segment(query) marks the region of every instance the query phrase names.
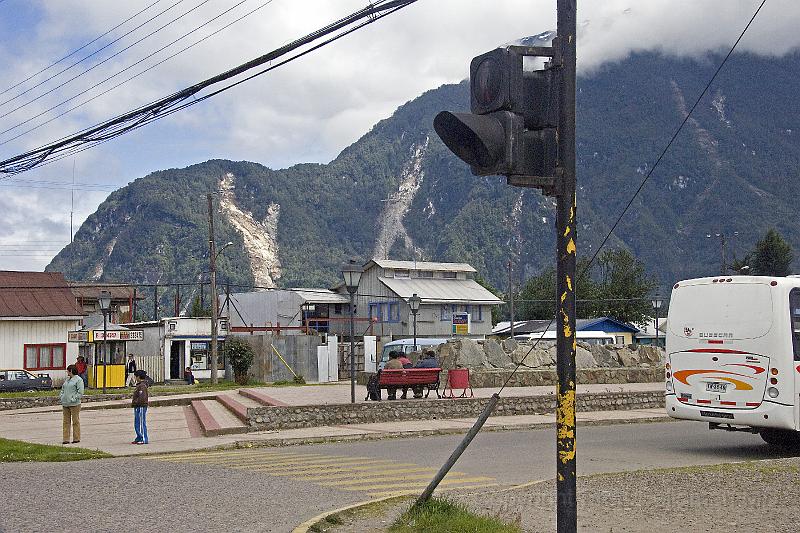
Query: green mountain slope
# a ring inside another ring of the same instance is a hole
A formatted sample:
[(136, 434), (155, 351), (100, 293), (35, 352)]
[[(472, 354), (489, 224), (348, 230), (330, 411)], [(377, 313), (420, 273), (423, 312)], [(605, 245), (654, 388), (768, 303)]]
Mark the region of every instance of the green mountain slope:
[[(506, 263), (512, 257), (526, 277), (554, 261), (553, 202), (536, 191), (510, 188), (501, 177), (477, 178), (441, 144), (431, 127), (437, 111), (468, 109), (467, 83), (433, 89), (401, 107), (327, 165), (304, 164), (276, 171), (255, 163), (218, 160), (150, 174), (113, 193), (80, 228), (73, 243), (55, 257), (47, 269), (62, 271), (71, 279), (135, 282), (198, 282), (207, 268), (206, 193), (217, 192), (221, 178), (232, 173), (234, 204), (258, 223), (277, 213), (275, 281), (280, 286), (326, 286), (339, 280), (338, 264), (349, 256), (368, 258), (387, 247), (394, 258), (464, 261), (473, 264), (490, 283), (505, 287)], [(666, 286), (681, 278), (715, 273), (719, 264), (719, 243), (705, 234), (740, 232), (731, 247), (740, 256), (770, 227), (775, 226), (796, 248), (800, 242), (800, 224), (793, 215), (800, 188), (798, 177), (800, 105), (795, 97), (800, 69), (800, 53), (778, 58), (734, 55), (608, 243), (630, 248)], [(578, 103), (579, 254), (594, 251), (657, 157), (714, 70), (720, 58), (686, 59), (645, 53), (608, 65), (579, 78)], [(235, 242), (220, 258), (220, 280), (242, 286), (260, 285), (243, 237), (222, 211), (216, 217), (218, 242)]]

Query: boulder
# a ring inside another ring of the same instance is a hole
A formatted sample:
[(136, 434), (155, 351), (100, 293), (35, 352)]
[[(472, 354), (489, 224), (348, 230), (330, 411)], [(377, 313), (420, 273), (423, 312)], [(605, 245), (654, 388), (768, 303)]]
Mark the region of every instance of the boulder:
[(589, 368), (595, 368), (598, 366), (587, 344), (583, 343), (578, 343), (576, 349), (576, 368), (580, 369)]
[(652, 364), (660, 364), (664, 359), (662, 350), (654, 346), (640, 345), (637, 350), (639, 353), (639, 358), (641, 362), (646, 362)]
[(448, 342), (438, 346), (436, 350), (437, 352), (437, 359), (440, 363), (440, 367), (447, 370), (455, 368), (457, 354), (454, 342)]
[(453, 343), (457, 354), (455, 364), (457, 367), (466, 368), (489, 367), (484, 350), (475, 340), (465, 338), (460, 339)]
[(498, 368), (505, 368), (513, 364), (510, 355), (505, 352), (500, 344), (494, 340), (489, 339), (483, 342), (483, 347), (486, 357), (487, 362), (493, 367)]
[(519, 343), (515, 339), (511, 338), (507, 338), (502, 341), (501, 344), (503, 351), (509, 354), (515, 351)]
[(589, 345), (589, 348), (598, 367), (619, 367), (620, 363), (618, 358), (616, 352), (603, 345)]
[(510, 356), (514, 363), (518, 363), (524, 360), (524, 364), (528, 367), (535, 368), (543, 368), (550, 367), (555, 365), (555, 344), (551, 342), (540, 342), (534, 349), (535, 342), (521, 342)]
[(638, 351), (631, 351), (627, 346), (616, 349), (617, 357), (622, 366), (627, 367), (637, 367), (641, 361), (639, 356)]

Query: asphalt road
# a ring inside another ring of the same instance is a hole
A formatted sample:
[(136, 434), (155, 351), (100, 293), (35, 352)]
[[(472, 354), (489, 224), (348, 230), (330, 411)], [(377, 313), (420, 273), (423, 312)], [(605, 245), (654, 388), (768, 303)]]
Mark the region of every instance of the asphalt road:
[[(3, 510), (0, 514), (0, 531), (195, 531), (291, 531), (294, 526), (324, 511), (424, 484), (457, 444), (459, 435), (217, 452), (201, 452), (157, 458), (130, 458), (47, 464), (0, 464), (0, 492), (3, 496)], [(755, 434), (710, 432), (703, 424), (684, 422), (581, 427), (578, 433), (578, 474), (719, 463), (777, 457)], [(456, 475), (449, 482), (451, 487), (514, 484), (553, 477), (555, 460), (554, 429), (481, 433), (455, 467)], [(413, 471), (406, 480), (397, 481), (395, 474), (399, 462), (402, 470)]]

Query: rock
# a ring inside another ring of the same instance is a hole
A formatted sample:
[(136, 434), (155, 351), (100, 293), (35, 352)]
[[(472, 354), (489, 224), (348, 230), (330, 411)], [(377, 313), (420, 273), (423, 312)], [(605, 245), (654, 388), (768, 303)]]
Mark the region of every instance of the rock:
[(503, 351), (510, 354), (515, 351), (519, 343), (514, 338), (509, 338), (503, 340), (501, 344)]
[(448, 342), (438, 346), (436, 350), (437, 352), (437, 359), (439, 362), (441, 368), (447, 370), (455, 368), (457, 354), (455, 346), (455, 342)]
[(590, 345), (589, 348), (598, 367), (619, 367), (620, 363), (618, 358), (616, 352), (603, 345)]
[[(537, 345), (533, 342), (520, 342), (515, 350), (511, 355), (511, 358), (514, 363), (518, 363), (524, 360), (524, 364), (528, 367), (535, 368), (543, 368), (550, 367), (555, 365), (555, 344), (551, 342), (541, 342)], [(534, 344), (537, 347), (533, 348)]]
[(617, 356), (622, 366), (627, 367), (634, 367), (638, 366), (641, 361), (639, 357), (638, 351), (632, 351), (627, 347), (623, 347), (616, 350)]
[(482, 347), (474, 340), (465, 338), (454, 342), (454, 347), (457, 354), (455, 364), (458, 367), (474, 368), (483, 366), (488, 367), (488, 363), (486, 359), (486, 355)]
[(578, 343), (576, 350), (576, 368), (580, 369), (587, 368), (594, 368), (598, 366), (590, 350), (589, 349), (589, 345), (582, 343)]
[(654, 346), (642, 345), (638, 347), (639, 357), (640, 361), (655, 364), (661, 363), (664, 359), (662, 350)]
[(492, 339), (484, 341), (483, 346), (487, 361), (490, 365), (496, 368), (506, 368), (510, 363), (513, 364), (509, 355), (503, 349), (499, 343)]

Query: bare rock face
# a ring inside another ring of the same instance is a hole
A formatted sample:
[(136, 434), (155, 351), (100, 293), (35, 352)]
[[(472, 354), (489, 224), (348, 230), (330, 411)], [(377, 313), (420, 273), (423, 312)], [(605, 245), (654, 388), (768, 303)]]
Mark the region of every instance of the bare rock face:
[(640, 357), (638, 351), (631, 351), (626, 345), (625, 347), (617, 348), (616, 350), (618, 358), (623, 367), (638, 367), (641, 362)]
[(615, 350), (613, 350), (606, 346), (602, 345), (595, 345), (597, 344), (588, 346), (598, 367), (619, 367), (620, 363)]
[(639, 357), (640, 361), (643, 362), (649, 363), (652, 365), (657, 365), (663, 363), (664, 359), (664, 351), (654, 346), (642, 345), (638, 347)]
[(546, 368), (555, 366), (555, 344), (551, 342), (541, 342), (533, 348), (535, 342), (521, 342), (510, 356), (514, 363), (524, 362), (524, 365), (531, 368)]
[(504, 339), (501, 343), (502, 348), (505, 353), (509, 354), (513, 353), (519, 344), (515, 339), (509, 338), (508, 339)]
[(454, 342), (448, 342), (438, 346), (436, 350), (437, 354), (437, 359), (442, 369), (448, 370), (456, 367), (457, 353)]
[(513, 367), (514, 365), (510, 355), (504, 351), (500, 343), (492, 339), (488, 339), (483, 342), (483, 348), (486, 355), (487, 362), (494, 368), (504, 368)]

